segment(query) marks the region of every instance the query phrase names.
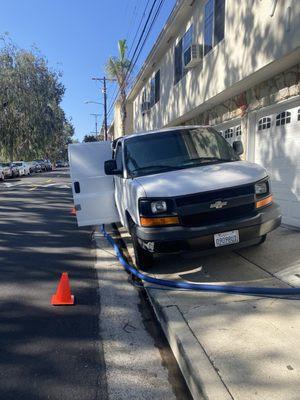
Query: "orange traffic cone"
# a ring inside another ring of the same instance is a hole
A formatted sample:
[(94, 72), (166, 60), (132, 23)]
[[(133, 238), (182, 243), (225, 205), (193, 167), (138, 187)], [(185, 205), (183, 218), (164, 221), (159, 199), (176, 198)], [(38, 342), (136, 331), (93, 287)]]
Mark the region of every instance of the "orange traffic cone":
[(77, 208), (73, 207), (72, 208), (70, 211), (70, 215), (75, 215), (76, 217), (76, 209)]
[(60, 281), (58, 285), (56, 293), (52, 296), (51, 300), (51, 304), (54, 305), (73, 305), (74, 303), (74, 297), (75, 296), (71, 295), (71, 291), (69, 282), (68, 273), (64, 272), (65, 273), (62, 273)]

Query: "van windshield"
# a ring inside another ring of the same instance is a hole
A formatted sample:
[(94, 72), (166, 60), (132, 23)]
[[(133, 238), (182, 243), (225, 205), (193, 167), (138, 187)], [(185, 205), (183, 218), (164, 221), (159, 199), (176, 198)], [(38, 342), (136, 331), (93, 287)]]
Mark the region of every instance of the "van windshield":
[(161, 132), (129, 138), (125, 141), (125, 165), (130, 176), (134, 177), (181, 169), (186, 168), (190, 168), (215, 163), (238, 161), (239, 159), (233, 149), (220, 134), (212, 128), (200, 128), (187, 129), (165, 132)]

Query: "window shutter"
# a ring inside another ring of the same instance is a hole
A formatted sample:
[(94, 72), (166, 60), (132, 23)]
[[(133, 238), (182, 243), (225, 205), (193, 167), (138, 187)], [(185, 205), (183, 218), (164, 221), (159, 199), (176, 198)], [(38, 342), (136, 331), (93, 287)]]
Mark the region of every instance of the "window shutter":
[(180, 40), (175, 48), (174, 59), (174, 84), (176, 84), (182, 77), (182, 40)]
[(205, 3), (204, 20), (204, 55), (208, 53), (212, 48), (213, 44), (213, 25), (214, 5), (214, 0), (208, 0), (206, 4)]
[(157, 103), (160, 99), (160, 70), (158, 70), (155, 75), (155, 103)]
[(214, 45), (221, 41), (224, 37), (225, 17), (225, 0), (215, 0), (215, 5), (214, 26)]

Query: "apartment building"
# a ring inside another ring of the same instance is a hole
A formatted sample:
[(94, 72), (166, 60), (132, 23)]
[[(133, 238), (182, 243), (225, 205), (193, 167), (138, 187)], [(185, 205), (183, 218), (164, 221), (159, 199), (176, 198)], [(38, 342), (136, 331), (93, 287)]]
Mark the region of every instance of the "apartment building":
[(300, 228), (300, 0), (179, 0), (140, 71), (128, 97), (129, 122), (125, 133), (144, 131), (179, 125), (209, 124), (215, 127), (230, 143), (238, 139), (243, 141), (245, 149), (245, 158), (265, 166), (271, 175), (273, 191), (276, 199), (281, 204), (285, 224)]

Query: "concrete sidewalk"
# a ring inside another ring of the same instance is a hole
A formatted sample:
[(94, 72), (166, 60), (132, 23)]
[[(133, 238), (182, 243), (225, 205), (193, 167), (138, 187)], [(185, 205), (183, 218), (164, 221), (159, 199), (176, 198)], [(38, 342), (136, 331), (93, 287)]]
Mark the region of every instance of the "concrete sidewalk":
[[(97, 257), (95, 266), (97, 271), (99, 283), (100, 308), (99, 321), (106, 369), (107, 391), (109, 399), (124, 400), (179, 400), (184, 399), (191, 400), (192, 398), (166, 340), (159, 326), (155, 320), (151, 307), (143, 302), (138, 289), (128, 282), (128, 275), (115, 256), (114, 251), (103, 235), (96, 231), (93, 236), (96, 243), (96, 253)], [(110, 229), (109, 234), (115, 235)]]
[[(229, 399), (240, 400), (300, 400), (300, 319), (299, 315), (300, 305), (299, 300), (291, 300), (211, 293), (201, 293), (154, 289), (148, 286), (147, 291), (156, 313), (193, 395), (194, 399), (225, 400)], [(261, 246), (215, 256), (185, 255), (187, 256), (169, 255), (158, 258), (151, 275), (161, 278), (198, 282), (252, 286), (288, 287), (292, 285), (296, 286), (300, 280), (300, 232), (280, 228), (268, 237), (267, 242)], [(126, 243), (129, 254), (133, 257), (133, 251), (129, 235), (121, 229), (122, 237)]]

